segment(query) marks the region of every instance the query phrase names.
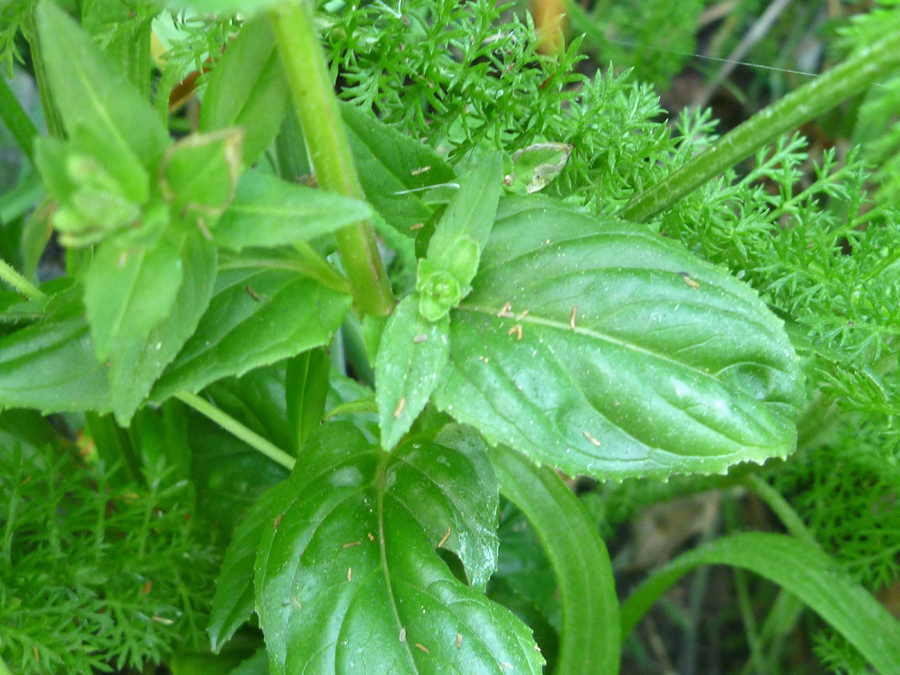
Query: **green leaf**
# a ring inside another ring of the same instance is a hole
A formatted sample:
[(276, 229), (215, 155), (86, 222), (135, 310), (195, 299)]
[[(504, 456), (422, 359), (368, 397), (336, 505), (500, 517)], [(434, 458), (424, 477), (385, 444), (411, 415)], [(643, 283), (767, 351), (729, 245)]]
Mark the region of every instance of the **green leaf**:
[(517, 453), (499, 445), (490, 455), (504, 494), (523, 510), (541, 538), (556, 572), (563, 606), (563, 624), (556, 672), (567, 675), (589, 675), (618, 672), (621, 648), (619, 633), (619, 607), (609, 555), (595, 525), (587, 515), (578, 499), (550, 467), (539, 468)]
[(217, 216), (222, 214), (234, 198), (241, 167), (242, 132), (237, 129), (226, 129), (206, 134), (193, 134), (180, 140), (166, 151), (160, 170), (159, 188), (164, 198), (183, 216), (189, 212), (204, 215)]
[(232, 375), (239, 375), (258, 367), (276, 362), (312, 348), (329, 344), (350, 306), (351, 300), (349, 296), (324, 287), (293, 269), (256, 266), (261, 260), (249, 256), (244, 265), (238, 258), (219, 274), (212, 299), (195, 332), (153, 390), (152, 397), (157, 402), (184, 390), (194, 393), (213, 381)]
[(268, 659), (265, 650), (261, 649), (251, 657), (246, 660), (239, 666), (230, 672), (228, 675), (268, 675)]
[(573, 149), (572, 145), (554, 142), (538, 143), (514, 152), (512, 159), (514, 172), (504, 178), (504, 182), (508, 184), (511, 190), (520, 193), (531, 194), (542, 190), (548, 185), (560, 174), (567, 164)]
[(572, 474), (584, 473), (605, 478), (637, 476), (664, 477), (677, 472), (721, 472), (733, 463), (786, 455), (795, 447), (794, 415), (803, 395), (801, 371), (782, 324), (748, 287), (644, 227), (611, 219), (599, 220), (539, 198), (507, 200), (502, 206), (471, 294), (451, 315), (451, 369), (432, 397), (440, 408), (480, 430), (491, 443), (503, 443)]
[(252, 170), (245, 173), (238, 185), (237, 196), (215, 227), (214, 240), (220, 246), (238, 251), (248, 247), (273, 247), (299, 241), (307, 241), (335, 231), (346, 225), (369, 217), (370, 207), (363, 202), (340, 195), (286, 182), (267, 174)]
[(366, 198), (386, 221), (407, 234), (411, 226), (425, 222), (431, 217), (434, 208), (423, 199), (427, 192), (418, 191), (404, 194), (399, 193), (454, 181), (456, 176), (442, 157), (429, 147), (387, 125), (381, 123), (371, 114), (348, 104), (340, 107)]
[(324, 348), (317, 348), (303, 353), (287, 361), (285, 380), (285, 398), (287, 413), (287, 419), (291, 432), (291, 443), (285, 447), (293, 449), (292, 454), (298, 457), (308, 435), (323, 421), (327, 396), (330, 388), (329, 380), (332, 364), (330, 357)]
[(377, 398), (382, 447), (389, 451), (398, 443), (427, 403), (447, 362), (449, 354), (449, 318), (445, 316), (441, 322), (431, 322), (423, 319), (418, 310), (418, 297), (412, 295), (403, 300), (392, 314), (382, 335), (375, 365), (377, 388)]
[(474, 447), (473, 434), (452, 449), (441, 442), (454, 443), (462, 439), (451, 437), (405, 444), (391, 454), (384, 453), (349, 423), (329, 423), (310, 439), (303, 464), (290, 476), (290, 495), (269, 514), (279, 522), (277, 529), (265, 529), (256, 565), (257, 608), (267, 644), (272, 674), (311, 672), (319, 674), (354, 672), (433, 673), (457, 672), (472, 675), (501, 672), (538, 673), (542, 662), (528, 629), (503, 608), (457, 580), (434, 550), (440, 545), (458, 551), (464, 564), (475, 552), (492, 552), (496, 512), (486, 506), (497, 496), (491, 483), (483, 449)]
[[(217, 268), (215, 249), (196, 232), (186, 234), (171, 234), (160, 239), (158, 246), (142, 251), (121, 250), (111, 241), (101, 247), (87, 275), (85, 300), (95, 339), (102, 347), (97, 348), (98, 358), (110, 361), (109, 375), (116, 417), (124, 425), (150, 392), (153, 385), (194, 332), (210, 301)], [(126, 259), (123, 267), (118, 267), (124, 255)]]
[(107, 242), (98, 248), (85, 278), (85, 303), (97, 356), (102, 361), (115, 359), (135, 341), (144, 342), (149, 334), (171, 311), (181, 285), (184, 272), (176, 242), (170, 237), (162, 237), (152, 246), (136, 250), (121, 247), (115, 242)]
[(97, 359), (86, 320), (74, 318), (60, 321), (44, 321), (0, 339), (0, 408), (36, 408), (47, 414), (55, 412), (89, 410), (105, 412), (111, 407), (107, 371)]
[(221, 59), (216, 63), (204, 94), (199, 123), (200, 132), (207, 132), (230, 127), (239, 127), (244, 133), (243, 160), (248, 167), (255, 162), (277, 134), (289, 106), (289, 91), (285, 84), (275, 47), (274, 37), (265, 16), (245, 22), (237, 37), (229, 43)]
[(67, 131), (72, 135), (79, 127), (91, 131), (95, 137), (107, 139), (111, 147), (115, 147), (117, 154), (133, 154), (146, 169), (155, 169), (169, 140), (167, 133), (149, 103), (143, 99), (137, 89), (113, 63), (109, 61), (75, 23), (55, 3), (45, 0), (38, 5), (36, 13), (42, 54), (54, 99)]
[(869, 593), (840, 570), (837, 563), (816, 547), (785, 535), (765, 533), (742, 533), (718, 540), (680, 556), (645, 581), (622, 606), (622, 633), (625, 637), (640, 620), (655, 600), (684, 575), (700, 565), (723, 564), (752, 571), (780, 585), (803, 601), (845, 638), (881, 673), (900, 673), (900, 623)]
[(486, 244), (494, 222), (502, 186), (502, 161), (499, 152), (492, 151), (471, 171), (459, 179), (460, 188), (447, 207), (437, 226), (429, 244), (427, 256), (428, 261), (440, 269), (452, 271), (459, 266), (460, 242), (473, 241), (477, 247), (474, 264), (465, 265), (465, 277), (457, 276), (462, 285), (468, 285), (477, 268), (477, 254)]
[(275, 522), (271, 514), (276, 504), (289, 497), (289, 482), (282, 482), (266, 492), (250, 507), (238, 526), (225, 554), (216, 583), (216, 589), (211, 608), (208, 629), (212, 650), (218, 654), (222, 647), (251, 616), (254, 610), (254, 563), (265, 528), (272, 528)]

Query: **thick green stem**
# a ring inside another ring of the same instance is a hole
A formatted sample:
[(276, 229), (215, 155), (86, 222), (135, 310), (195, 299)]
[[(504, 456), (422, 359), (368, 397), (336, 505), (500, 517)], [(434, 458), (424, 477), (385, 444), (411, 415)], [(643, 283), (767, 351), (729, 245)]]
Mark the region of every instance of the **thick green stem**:
[[(365, 199), (359, 180), (328, 69), (315, 27), (313, 7), (307, 0), (283, 4), (269, 13), (283, 67), (306, 140), (318, 184), (324, 189), (360, 199)], [(374, 231), (369, 221), (360, 221), (337, 232), (336, 239), (349, 278), (356, 307), (362, 314), (387, 315), (393, 310), (394, 302), (389, 281), (377, 247)]]
[(266, 439), (251, 430), (226, 413), (199, 396), (185, 392), (176, 395), (177, 398), (195, 410), (208, 418), (253, 448), (289, 470), (292, 470), (296, 462), (295, 458), (279, 448)]
[(14, 95), (5, 79), (0, 76), (0, 118), (11, 134), (22, 153), (33, 163), (33, 140), (38, 134), (37, 129)]
[(39, 37), (34, 18), (34, 11), (28, 14), (25, 27), (28, 39), (36, 83), (39, 93), (48, 135), (62, 139), (65, 135), (64, 126), (60, 115), (55, 105), (48, 79)]
[(34, 300), (43, 298), (45, 295), (42, 291), (26, 279), (16, 270), (0, 258), (0, 278), (29, 299)]
[(724, 136), (714, 145), (659, 183), (632, 199), (622, 212), (624, 218), (635, 221), (643, 221), (666, 209), (703, 184), (752, 154), (778, 137), (850, 98), (900, 66), (900, 34), (893, 34), (857, 54), (833, 69), (763, 110)]

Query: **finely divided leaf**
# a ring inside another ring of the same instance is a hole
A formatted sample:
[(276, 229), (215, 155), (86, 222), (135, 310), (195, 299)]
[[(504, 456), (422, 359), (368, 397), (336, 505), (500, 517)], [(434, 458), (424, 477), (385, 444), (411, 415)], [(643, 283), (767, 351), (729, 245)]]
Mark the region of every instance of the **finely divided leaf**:
[[(457, 550), (465, 565), (475, 549), (485, 552), (496, 525), (496, 511), (485, 507), (497, 487), (483, 484), (475, 450), (453, 449), (436, 442), (407, 443), (388, 455), (370, 443), (361, 431), (349, 424), (329, 422), (311, 437), (301, 467), (290, 476), (290, 495), (271, 510), (272, 528), (265, 528), (256, 566), (257, 609), (268, 647), (270, 671), (275, 675), (302, 673), (407, 674), (456, 672), (474, 675), (503, 673), (540, 673), (542, 659), (535, 650), (529, 629), (505, 609), (456, 579), (434, 549), (441, 546)], [(473, 529), (464, 512), (480, 512), (480, 524)]]
[(422, 318), (418, 310), (419, 300), (417, 296), (411, 295), (402, 301), (391, 316), (381, 337), (375, 365), (380, 428), (383, 448), (390, 451), (408, 430), (428, 401), (448, 360), (449, 352), (449, 318), (445, 316), (437, 322), (429, 322)]
[(534, 458), (570, 472), (617, 478), (722, 471), (733, 463), (789, 454), (795, 443), (794, 415), (802, 397), (802, 378), (796, 357), (781, 325), (750, 288), (641, 226), (612, 219), (598, 220), (546, 200), (510, 199), (502, 205), (471, 294), (451, 315), (451, 350), (449, 375), (432, 398), (458, 420), (476, 426), (492, 443), (505, 443)]
[(404, 232), (414, 236), (417, 231), (408, 231), (411, 226), (428, 221), (434, 208), (425, 201), (426, 191), (417, 191), (423, 187), (455, 181), (455, 174), (442, 157), (429, 147), (387, 125), (381, 123), (371, 114), (345, 103), (341, 110), (366, 198), (387, 222)]
[(286, 182), (267, 174), (251, 170), (243, 175), (238, 185), (236, 197), (215, 227), (214, 238), (217, 245), (236, 251), (249, 247), (272, 247), (300, 241), (307, 241), (332, 232), (356, 221), (369, 218), (370, 207), (363, 202), (340, 195)]
[(237, 37), (231, 42), (214, 68), (204, 95), (199, 124), (200, 132), (207, 132), (230, 127), (240, 127), (244, 133), (243, 160), (246, 166), (252, 165), (277, 134), (289, 105), (289, 90), (285, 84), (271, 29), (265, 17), (260, 17), (244, 23)]
[(214, 381), (230, 375), (240, 375), (256, 367), (270, 364), (309, 349), (329, 343), (350, 306), (351, 300), (349, 296), (324, 287), (289, 267), (270, 267), (264, 259), (249, 257), (232, 261), (228, 268), (220, 271), (209, 307), (203, 316), (196, 331), (154, 388), (152, 398), (158, 402), (181, 391), (195, 392)]
[(150, 105), (126, 77), (55, 3), (45, 0), (37, 6), (37, 24), (41, 39), (42, 53), (55, 102), (67, 130), (71, 134), (79, 127), (89, 129), (94, 136), (104, 138), (122, 154), (133, 153), (145, 168), (154, 168), (170, 138)]

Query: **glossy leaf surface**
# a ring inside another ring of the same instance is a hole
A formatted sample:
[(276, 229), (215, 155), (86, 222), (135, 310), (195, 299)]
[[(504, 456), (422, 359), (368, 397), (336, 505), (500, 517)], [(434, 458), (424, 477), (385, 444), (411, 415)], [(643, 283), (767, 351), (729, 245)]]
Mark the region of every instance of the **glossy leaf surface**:
[(346, 225), (369, 217), (370, 209), (366, 203), (343, 196), (283, 181), (273, 176), (252, 170), (243, 175), (239, 183), (235, 200), (217, 223), (214, 233), (215, 240), (218, 245), (234, 250), (241, 250), (248, 247), (280, 246), (299, 241), (307, 241), (332, 232)]
[(496, 495), (491, 469), (476, 437), (457, 428), (447, 436), (403, 445), (391, 454), (384, 453), (354, 426), (337, 422), (327, 424), (309, 440), (304, 463), (290, 476), (290, 495), (270, 513), (273, 529), (265, 528), (256, 568), (257, 609), (266, 638), (272, 674), (298, 674), (303, 672), (355, 674), (460, 672), (475, 675), (500, 672), (539, 673), (541, 661), (526, 626), (477, 591), (459, 582), (434, 550), (440, 545), (457, 553), (469, 572), (493, 562)]
[(447, 362), (449, 351), (449, 319), (445, 316), (442, 321), (434, 322), (425, 321), (419, 314), (417, 297), (413, 294), (402, 301), (390, 317), (381, 338), (376, 360), (377, 399), (383, 447), (388, 450), (394, 447), (408, 430), (428, 401)]
[(219, 274), (212, 299), (195, 332), (153, 390), (154, 400), (162, 400), (175, 393), (186, 390), (194, 393), (215, 380), (231, 375), (240, 375), (256, 367), (270, 364), (317, 346), (328, 344), (350, 306), (350, 296), (326, 288), (292, 268), (260, 266), (260, 259), (248, 258), (245, 264), (238, 258)]
[(390, 127), (381, 123), (372, 115), (349, 105), (343, 105), (341, 111), (359, 172), (360, 180), (367, 199), (385, 220), (407, 234), (411, 226), (427, 221), (432, 215), (433, 207), (425, 201), (426, 191), (418, 191), (423, 187), (450, 182), (455, 179), (454, 173), (441, 156), (429, 147)]
[(642, 584), (622, 606), (622, 635), (627, 635), (656, 600), (684, 575), (700, 565), (723, 564), (752, 571), (778, 584), (802, 600), (854, 646), (879, 672), (884, 674), (900, 672), (900, 623), (869, 593), (840, 570), (836, 562), (818, 548), (786, 535), (753, 532), (733, 535), (684, 554), (667, 565)]
[(510, 445), (535, 459), (575, 473), (606, 477), (665, 476), (678, 472), (720, 472), (733, 463), (789, 454), (795, 443), (794, 415), (802, 396), (802, 378), (796, 357), (781, 325), (750, 288), (641, 226), (612, 219), (598, 220), (538, 198), (508, 200), (502, 204), (471, 293), (451, 316), (451, 368), (445, 382), (436, 389), (434, 400), (455, 418), (478, 428), (490, 442)]

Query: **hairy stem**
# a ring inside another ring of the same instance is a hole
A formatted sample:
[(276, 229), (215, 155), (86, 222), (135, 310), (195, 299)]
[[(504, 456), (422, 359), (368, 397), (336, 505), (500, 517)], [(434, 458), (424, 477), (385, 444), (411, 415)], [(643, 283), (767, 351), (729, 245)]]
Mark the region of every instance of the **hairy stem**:
[(23, 155), (33, 164), (33, 140), (38, 134), (37, 129), (14, 95), (5, 79), (0, 76), (0, 119), (10, 132)]
[(20, 274), (17, 270), (1, 259), (0, 260), (0, 278), (30, 300), (40, 299), (45, 297), (44, 293)]
[[(281, 5), (269, 13), (283, 67), (291, 92), (295, 108), (303, 130), (318, 183), (323, 189), (365, 200), (342, 120), (326, 62), (315, 27), (312, 4), (307, 0)], [(387, 315), (393, 310), (394, 302), (388, 278), (377, 247), (374, 231), (370, 222), (360, 221), (338, 231), (336, 239), (351, 286), (356, 307), (362, 314)]]
[(199, 396), (185, 392), (176, 395), (177, 398), (221, 427), (249, 445), (253, 448), (289, 470), (293, 469), (296, 461), (293, 457), (250, 429), (245, 426), (226, 413)]
[(900, 34), (893, 34), (856, 54), (843, 63), (763, 110), (724, 136), (719, 141), (659, 183), (633, 198), (621, 213), (624, 218), (635, 221), (644, 221), (669, 207), (712, 178), (738, 163), (779, 136), (830, 109), (858, 93), (900, 66)]

